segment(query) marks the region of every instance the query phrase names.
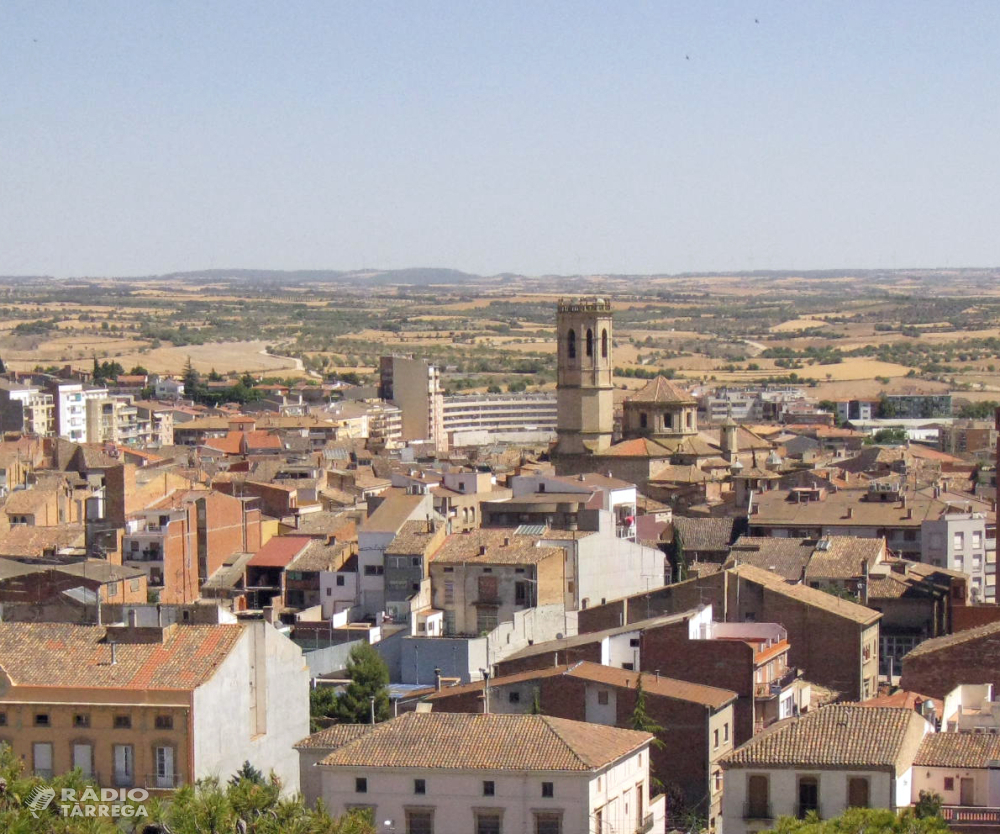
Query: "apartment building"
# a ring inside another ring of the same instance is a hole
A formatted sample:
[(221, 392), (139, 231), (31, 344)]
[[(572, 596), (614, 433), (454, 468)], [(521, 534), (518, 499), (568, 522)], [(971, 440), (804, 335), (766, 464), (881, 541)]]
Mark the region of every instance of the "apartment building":
[(998, 445), (998, 432), (995, 424), (991, 421), (958, 420), (949, 425), (945, 423), (939, 427), (938, 440), (938, 447), (940, 451), (955, 455), (972, 454), (985, 451), (995, 453)]
[(507, 394), (482, 394), (444, 396), (443, 401), (443, 428), (451, 447), (477, 445), (505, 440), (518, 441), (544, 442), (555, 438), (557, 423), (557, 399), (550, 394), (540, 393)]
[(55, 433), (60, 437), (77, 442), (88, 442), (87, 411), (87, 403), (91, 400), (108, 398), (108, 388), (91, 386), (80, 382), (51, 379), (48, 384), (48, 392), (53, 398), (55, 422)]
[(644, 832), (663, 829), (663, 800), (651, 801), (649, 775), (650, 734), (540, 715), (480, 715), (433, 713), (407, 713), (361, 733), (337, 728), (314, 735), (305, 748), (311, 761), (319, 752), (326, 753), (313, 767), (320, 769), (320, 797), (306, 795), (310, 804), (319, 797), (334, 815), (356, 807), (370, 807), (386, 829), (426, 834), (487, 834), (505, 831), (556, 834), (584, 832)]
[(308, 671), (298, 647), (262, 620), (247, 625), (91, 626), (50, 623), (0, 623), (0, 736), (32, 772), (47, 778), (78, 768), (102, 787), (141, 787), (155, 791), (168, 791), (201, 778), (228, 778), (247, 760), (264, 765), (280, 778), (283, 792), (294, 793), (299, 785), (298, 761), (292, 745), (308, 732)]
[(17, 431), (27, 434), (35, 434), (41, 436), (52, 436), (55, 432), (55, 422), (54, 403), (52, 395), (42, 391), (37, 386), (25, 385), (0, 379), (0, 432)]
[(438, 451), (447, 449), (447, 437), (444, 430), (443, 401), (439, 369), (423, 360), (405, 356), (382, 356), (379, 365), (379, 397), (396, 405), (401, 410), (401, 441), (430, 441)]
[(1000, 621), (968, 629), (923, 641), (903, 658), (900, 688), (943, 699), (955, 689), (965, 683), (990, 684), (1000, 689)]
[(225, 559), (236, 552), (255, 552), (261, 548), (261, 513), (252, 499), (235, 498), (215, 490), (176, 490), (143, 509), (130, 513), (126, 522), (123, 546), (123, 564), (141, 568), (147, 573), (150, 589), (158, 593), (160, 603), (186, 603), (198, 599), (200, 586), (222, 566)]
[(986, 513), (945, 511), (939, 518), (925, 520), (922, 525), (921, 548), (920, 560), (930, 565), (964, 573), (970, 578), (970, 596), (973, 603), (993, 603), (997, 602), (995, 519), (991, 531), (987, 530), (988, 521)]

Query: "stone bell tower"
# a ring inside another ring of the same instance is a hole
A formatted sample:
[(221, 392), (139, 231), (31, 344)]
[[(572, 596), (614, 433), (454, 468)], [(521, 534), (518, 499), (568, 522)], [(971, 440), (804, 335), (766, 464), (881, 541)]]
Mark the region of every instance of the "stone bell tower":
[(602, 298), (559, 300), (557, 315), (557, 368), (558, 442), (554, 453), (558, 456), (600, 454), (611, 446), (613, 430), (613, 400), (612, 317), (610, 301)]

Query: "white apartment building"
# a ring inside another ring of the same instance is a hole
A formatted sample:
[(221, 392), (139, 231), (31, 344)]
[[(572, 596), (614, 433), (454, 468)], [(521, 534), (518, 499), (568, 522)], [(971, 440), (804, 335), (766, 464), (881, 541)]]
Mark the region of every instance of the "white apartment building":
[(37, 387), (0, 380), (0, 431), (18, 431), (50, 437), (55, 431), (55, 419), (53, 398), (51, 394), (43, 392)]
[[(664, 800), (650, 801), (649, 748), (653, 737), (646, 733), (540, 715), (430, 713), (409, 713), (365, 730), (335, 727), (300, 742), (301, 782), (309, 805), (321, 798), (333, 815), (358, 807), (372, 808), (379, 830), (413, 834), (620, 834), (663, 829)], [(311, 769), (319, 769), (319, 780), (312, 778)]]
[(922, 522), (921, 548), (920, 561), (965, 573), (970, 577), (970, 593), (973, 603), (996, 603), (996, 559), (995, 538), (988, 538), (986, 513), (979, 512), (947, 512), (937, 519), (927, 519)]
[(55, 429), (58, 436), (77, 442), (88, 442), (87, 425), (87, 404), (88, 400), (108, 398), (108, 389), (88, 386), (80, 382), (53, 380), (49, 389), (54, 401), (55, 421)]
[(385, 356), (380, 358), (380, 376), (379, 395), (384, 400), (390, 401), (401, 409), (401, 440), (406, 441), (431, 441), (437, 450), (445, 450), (448, 445), (443, 426), (443, 396), (441, 388), (439, 369), (423, 360), (398, 356)]
[(451, 446), (471, 445), (522, 438), (526, 440), (542, 442), (554, 439), (557, 425), (557, 401), (554, 395), (542, 393), (518, 394), (480, 394), (443, 397), (443, 427)]

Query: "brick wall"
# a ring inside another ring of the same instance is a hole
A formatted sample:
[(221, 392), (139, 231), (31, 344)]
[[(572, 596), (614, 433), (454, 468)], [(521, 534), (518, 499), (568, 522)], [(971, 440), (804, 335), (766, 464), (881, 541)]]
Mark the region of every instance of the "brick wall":
[(902, 689), (942, 699), (958, 685), (966, 683), (975, 684), (991, 683), (1000, 689), (1000, 633), (993, 633), (979, 638), (914, 657), (908, 656), (903, 658), (903, 669), (900, 684)]
[(593, 642), (569, 648), (562, 648), (544, 652), (528, 657), (507, 659), (495, 665), (497, 677), (533, 670), (549, 669), (555, 666), (575, 663), (579, 661), (601, 662), (601, 644), (599, 639)]

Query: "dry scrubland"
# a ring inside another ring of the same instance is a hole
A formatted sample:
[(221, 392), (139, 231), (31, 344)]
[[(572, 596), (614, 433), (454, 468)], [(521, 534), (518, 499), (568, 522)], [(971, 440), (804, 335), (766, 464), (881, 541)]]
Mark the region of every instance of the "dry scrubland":
[(650, 277), (592, 276), (559, 280), (511, 278), (432, 284), (395, 282), (375, 272), (325, 280), (314, 277), (178, 276), (154, 279), (65, 281), (0, 279), (0, 355), (9, 367), (23, 370), (67, 365), (89, 369), (95, 357), (162, 373), (180, 373), (188, 358), (200, 372), (251, 373), (282, 378), (350, 373), (371, 379), (380, 353), (401, 352), (423, 355), (443, 367), (446, 387), (456, 392), (501, 388), (548, 390), (554, 385), (554, 307), (564, 288), (614, 299), (616, 383), (623, 387), (641, 386), (649, 375), (663, 370), (685, 380), (744, 383), (774, 379), (805, 381), (819, 398), (953, 390), (971, 400), (1000, 398), (1000, 276), (980, 271), (946, 272)]

